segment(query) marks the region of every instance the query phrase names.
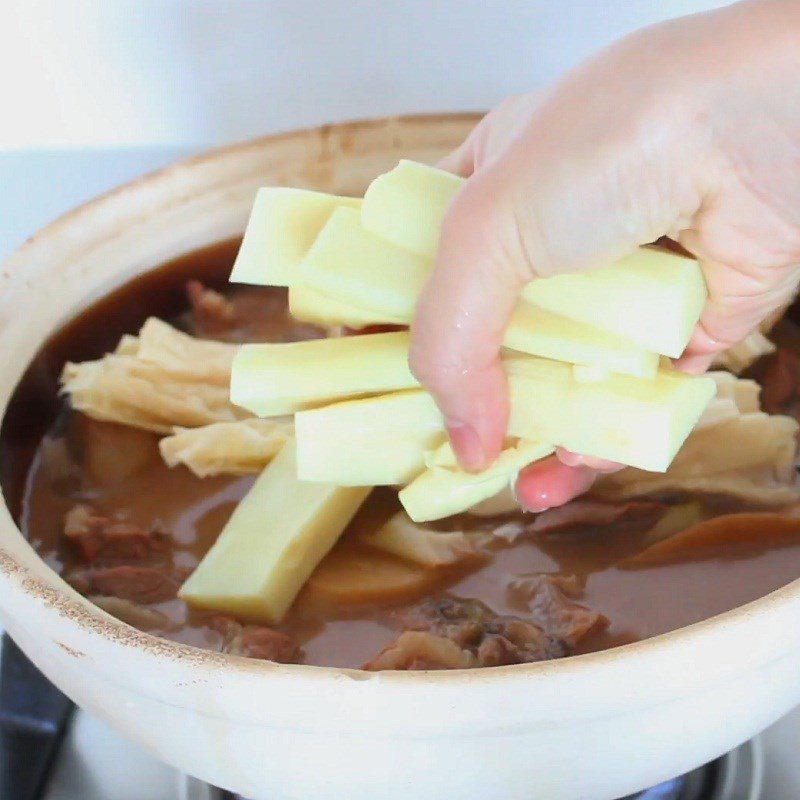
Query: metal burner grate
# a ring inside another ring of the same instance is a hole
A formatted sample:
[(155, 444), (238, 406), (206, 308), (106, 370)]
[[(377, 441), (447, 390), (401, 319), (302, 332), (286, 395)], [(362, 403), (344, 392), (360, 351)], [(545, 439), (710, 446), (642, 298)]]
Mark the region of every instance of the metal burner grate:
[[(688, 773), (621, 800), (760, 800), (763, 777), (763, 761), (762, 746), (759, 739), (754, 739), (713, 762)], [(212, 786), (192, 777), (186, 776), (179, 800), (245, 800), (238, 796)]]
[(762, 745), (758, 739), (754, 739), (713, 762), (681, 776), (624, 799), (625, 800), (756, 800), (760, 797), (763, 778), (763, 766)]

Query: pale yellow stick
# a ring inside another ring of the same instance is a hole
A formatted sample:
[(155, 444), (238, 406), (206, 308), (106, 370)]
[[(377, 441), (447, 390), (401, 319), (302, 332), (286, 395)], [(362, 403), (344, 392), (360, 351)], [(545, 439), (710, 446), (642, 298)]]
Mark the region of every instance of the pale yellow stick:
[(235, 614), (273, 624), (280, 621), (314, 569), (333, 546), (346, 526), (369, 493), (370, 488), (344, 488), (324, 484), (303, 482), (297, 479), (294, 442), (290, 440), (257, 480), (248, 494), (239, 504), (214, 545), (181, 588), (178, 596), (193, 605)]

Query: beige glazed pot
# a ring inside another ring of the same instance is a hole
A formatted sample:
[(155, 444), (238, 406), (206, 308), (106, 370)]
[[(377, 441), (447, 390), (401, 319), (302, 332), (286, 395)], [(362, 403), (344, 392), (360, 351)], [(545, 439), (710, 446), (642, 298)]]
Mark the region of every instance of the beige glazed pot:
[[(441, 800), (610, 800), (684, 772), (745, 741), (800, 701), (800, 582), (738, 610), (665, 636), (606, 652), (547, 663), (482, 670), (429, 673), (377, 673), (264, 663), (197, 650), (138, 632), (97, 609), (73, 591), (34, 554), (3, 505), (0, 511), (0, 605), (3, 624), (44, 673), (73, 699), (181, 769), (256, 800)], [(431, 162), (464, 139), (475, 118), (463, 115), (407, 118), (341, 125), (254, 141), (184, 162), (118, 190), (58, 220), (23, 245), (3, 266), (0, 277), (0, 402), (4, 409), (23, 371), (46, 336), (91, 301), (128, 278), (173, 257), (242, 232), (256, 187), (272, 184), (304, 186), (342, 194), (359, 194), (370, 179), (405, 157)]]

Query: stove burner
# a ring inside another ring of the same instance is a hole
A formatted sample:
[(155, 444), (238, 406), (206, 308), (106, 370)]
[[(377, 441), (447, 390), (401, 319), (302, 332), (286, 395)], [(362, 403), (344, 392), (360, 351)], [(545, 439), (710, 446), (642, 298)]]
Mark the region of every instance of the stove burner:
[[(754, 739), (714, 761), (693, 771), (621, 800), (758, 800), (761, 794), (763, 762), (762, 745), (758, 739)], [(179, 800), (245, 800), (238, 796), (211, 786), (187, 775)]]
[(716, 760), (682, 776), (675, 778), (622, 800), (758, 800), (761, 794), (762, 778), (762, 753), (761, 744), (758, 739), (754, 739)]

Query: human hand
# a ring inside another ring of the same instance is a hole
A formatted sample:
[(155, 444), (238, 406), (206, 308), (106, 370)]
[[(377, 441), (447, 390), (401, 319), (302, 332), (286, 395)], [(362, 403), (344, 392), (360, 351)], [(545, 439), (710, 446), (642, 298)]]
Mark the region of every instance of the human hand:
[[(705, 371), (716, 353), (741, 340), (773, 310), (791, 301), (800, 279), (800, 83), (800, 3), (777, 0), (753, 0), (717, 11), (665, 23), (631, 35), (576, 69), (544, 96), (511, 98), (485, 117), (462, 146), (441, 165), (470, 179), (454, 200), (445, 219), (436, 268), (421, 298), (412, 328), (411, 368), (440, 404), (456, 454), (465, 469), (478, 470), (492, 462), (502, 447), (508, 416), (507, 385), (498, 355), (505, 326), (523, 285), (534, 278), (601, 267), (666, 234), (700, 259), (709, 292), (708, 303), (678, 367), (694, 373)], [(516, 494), (522, 505), (535, 511), (563, 503), (589, 488), (599, 470), (614, 469), (614, 464), (559, 451), (556, 456), (525, 468), (517, 479)]]

